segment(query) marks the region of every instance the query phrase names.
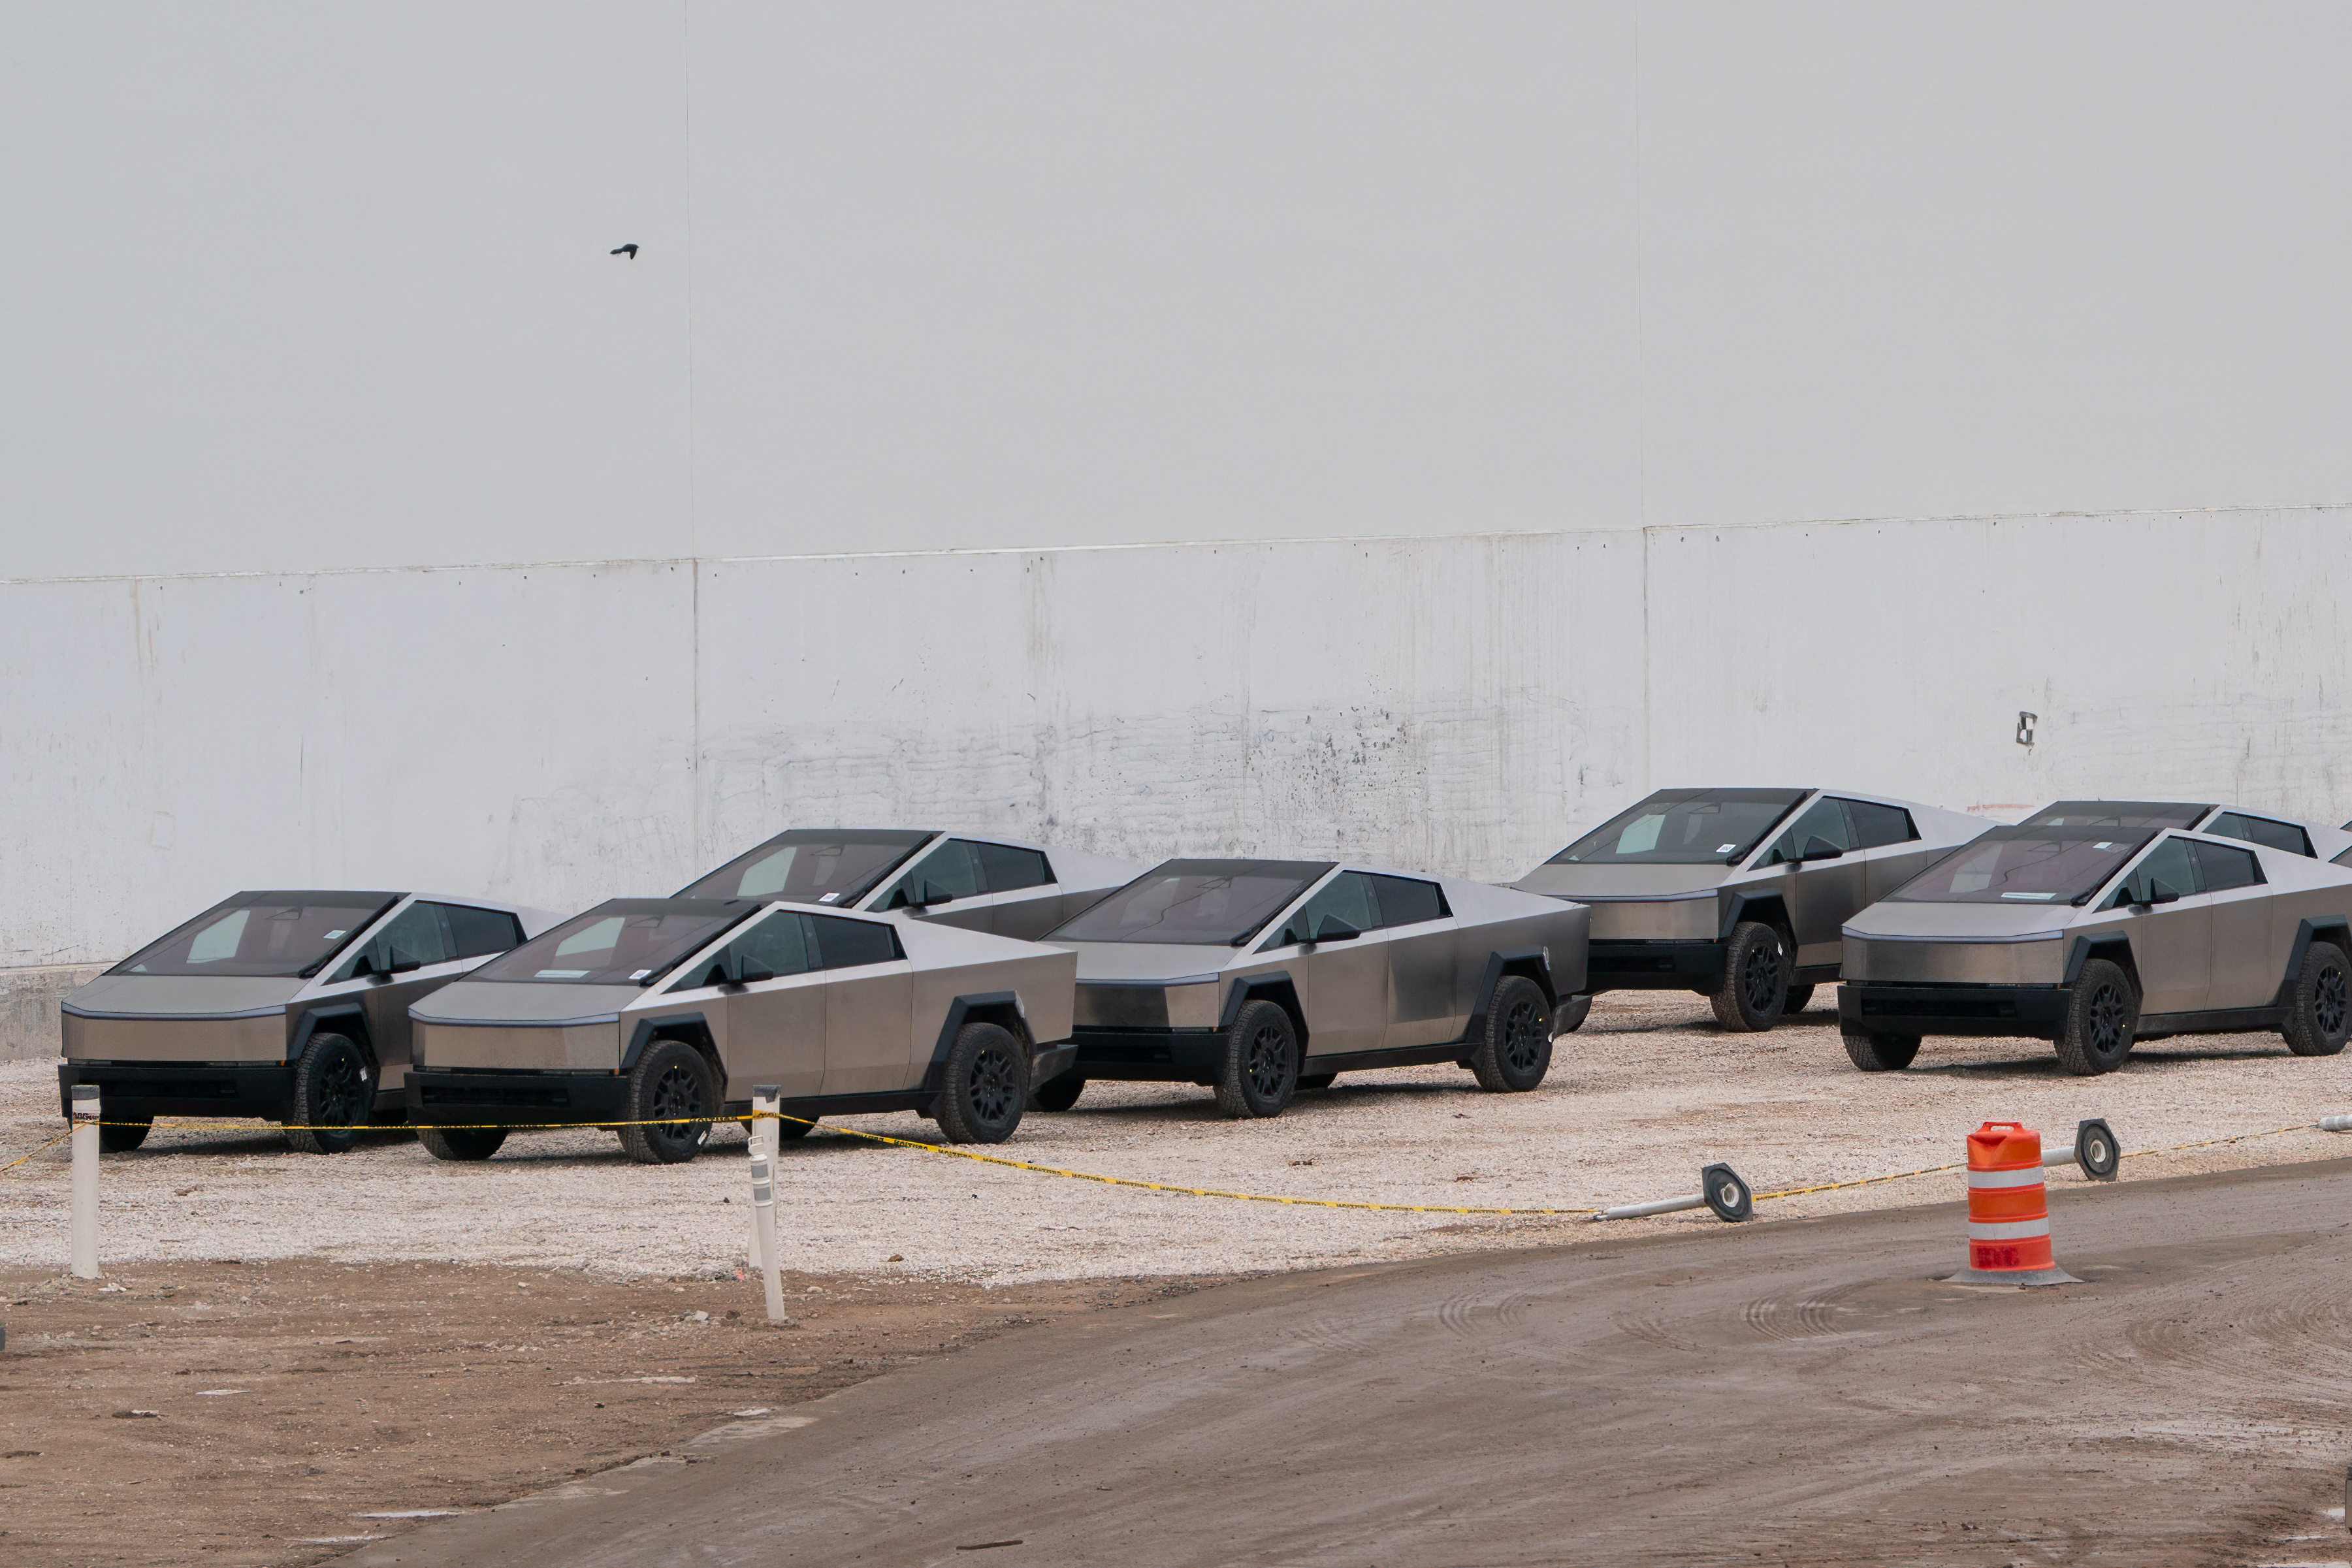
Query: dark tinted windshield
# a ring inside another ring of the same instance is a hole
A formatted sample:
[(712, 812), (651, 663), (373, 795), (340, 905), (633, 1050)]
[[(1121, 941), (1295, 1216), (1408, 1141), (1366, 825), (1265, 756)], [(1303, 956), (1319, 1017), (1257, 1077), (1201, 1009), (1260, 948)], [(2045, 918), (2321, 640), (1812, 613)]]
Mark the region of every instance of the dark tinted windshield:
[(1549, 864), (1694, 864), (1734, 862), (1744, 857), (1809, 791), (1800, 790), (1717, 789), (1660, 791), (1557, 853)]
[(681, 889), (677, 897), (700, 899), (774, 898), (843, 905), (852, 905), (934, 834), (928, 831), (825, 830), (803, 830), (785, 832)]
[(1213, 862), (1169, 862), (1114, 893), (1047, 936), (1048, 939), (1078, 942), (1122, 942), (1196, 945), (1236, 945), (1245, 941), (1330, 868), (1329, 863), (1257, 861)]
[(381, 892), (256, 892), (237, 894), (125, 960), (114, 972), (127, 974), (308, 977), (401, 896)]
[(1953, 852), (1888, 896), (1894, 902), (2071, 904), (2089, 898), (2152, 836), (2145, 831), (2106, 836), (2096, 829), (2020, 827), (1994, 828), (1971, 844)]
[(758, 909), (758, 904), (671, 900), (615, 900), (576, 916), (467, 976), (468, 980), (620, 985), (650, 983), (675, 965)]
[(2032, 827), (2146, 829), (2191, 826), (2210, 806), (2173, 802), (2087, 800), (2053, 802), (2019, 825)]

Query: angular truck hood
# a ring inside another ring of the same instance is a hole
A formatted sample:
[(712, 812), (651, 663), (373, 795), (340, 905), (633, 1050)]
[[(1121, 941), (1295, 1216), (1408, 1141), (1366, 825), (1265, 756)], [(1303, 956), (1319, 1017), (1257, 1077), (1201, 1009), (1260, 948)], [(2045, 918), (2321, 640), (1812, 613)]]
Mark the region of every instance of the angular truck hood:
[(461, 979), (439, 989), (409, 1009), (412, 1019), (431, 1023), (503, 1025), (541, 1023), (552, 1024), (613, 1019), (624, 1009), (646, 998), (648, 993), (635, 985), (610, 986), (543, 982), (472, 981)]
[(1524, 891), (1567, 898), (1580, 902), (1696, 895), (1713, 892), (1739, 872), (1719, 862), (1691, 865), (1602, 865), (1555, 864), (1547, 862), (1509, 886)]
[(296, 977), (208, 976), (161, 976), (104, 974), (63, 998), (67, 1008), (88, 1014), (132, 1017), (184, 1018), (224, 1018), (281, 1010), (310, 982)]
[(2058, 900), (2050, 904), (1935, 904), (1889, 901), (1870, 905), (1845, 924), (1844, 933), (1864, 937), (1904, 937), (1927, 940), (2019, 940), (2062, 932), (2089, 912)]
[(1077, 979), (1082, 983), (1094, 980), (1151, 983), (1212, 978), (1248, 951), (1223, 946), (1165, 944), (1055, 942), (1045, 945), (1074, 952), (1077, 956)]

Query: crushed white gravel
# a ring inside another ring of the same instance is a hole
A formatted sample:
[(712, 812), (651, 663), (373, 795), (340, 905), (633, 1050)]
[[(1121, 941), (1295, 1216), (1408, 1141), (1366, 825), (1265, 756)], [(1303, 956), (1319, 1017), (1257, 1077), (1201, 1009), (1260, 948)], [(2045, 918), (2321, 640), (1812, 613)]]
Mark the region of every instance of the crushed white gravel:
[[(1028, 1115), (1013, 1142), (981, 1152), (1110, 1176), (1308, 1198), (1452, 1206), (1590, 1207), (1695, 1192), (1702, 1164), (1727, 1160), (1760, 1193), (1958, 1162), (1965, 1134), (1987, 1119), (2018, 1120), (2070, 1146), (2078, 1118), (2105, 1116), (2126, 1151), (2123, 1179), (2351, 1155), (2352, 1141), (2310, 1128), (2321, 1115), (2352, 1110), (2352, 1057), (2294, 1059), (2274, 1034), (2177, 1038), (2142, 1048), (2123, 1071), (2093, 1080), (2064, 1076), (2046, 1044), (1931, 1040), (1909, 1071), (1863, 1075), (1846, 1061), (1828, 1003), (1764, 1036), (1720, 1032), (1702, 998), (1680, 993), (1605, 995), (1583, 1030), (1559, 1042), (1550, 1077), (1534, 1093), (1485, 1095), (1461, 1069), (1440, 1067), (1351, 1075), (1268, 1122), (1229, 1122), (1193, 1087), (1094, 1082), (1072, 1113)], [(723, 1124), (702, 1159), (670, 1168), (629, 1164), (612, 1134), (581, 1129), (519, 1134), (488, 1164), (436, 1163), (406, 1133), (384, 1132), (339, 1157), (294, 1155), (264, 1123), (160, 1126), (141, 1151), (103, 1159), (101, 1258), (110, 1265), (166, 1259), (290, 1257), (519, 1262), (626, 1273), (730, 1272), (745, 1262), (748, 1191), (741, 1132)], [(1582, 1218), (1345, 1211), (1152, 1193), (955, 1159), (821, 1133), (785, 1149), (779, 1190), (786, 1267), (814, 1272), (908, 1271), (996, 1282), (1092, 1276), (1223, 1274), (1391, 1260), (1592, 1235)], [(0, 1176), (0, 1264), (63, 1269), (68, 1256), (68, 1151), (61, 1143)], [(53, 1061), (0, 1063), (0, 1165), (61, 1131)], [(1947, 1201), (1963, 1195), (1960, 1176), (1944, 1174), (1759, 1203), (1759, 1219)], [(839, 1125), (929, 1141), (932, 1124), (904, 1114), (850, 1118)], [(2062, 1192), (2082, 1179), (2070, 1166), (2052, 1170), (2053, 1224), (2062, 1260), (2069, 1239)], [(1631, 1231), (1720, 1223), (1702, 1211), (1612, 1225)], [(2289, 1133), (2169, 1155), (2134, 1152), (2293, 1126)]]

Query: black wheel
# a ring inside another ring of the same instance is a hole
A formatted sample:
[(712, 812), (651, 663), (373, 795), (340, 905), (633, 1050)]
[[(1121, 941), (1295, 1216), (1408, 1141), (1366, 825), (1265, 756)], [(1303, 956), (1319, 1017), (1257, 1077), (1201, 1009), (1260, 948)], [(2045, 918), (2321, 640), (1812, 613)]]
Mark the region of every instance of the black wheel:
[(1769, 1030), (1782, 1016), (1790, 990), (1790, 957), (1780, 931), (1766, 924), (1745, 921), (1736, 925), (1727, 946), (1724, 977), (1710, 996), (1717, 1022), (1727, 1030), (1751, 1032)]
[(1029, 1099), (1029, 1109), (1045, 1113), (1066, 1112), (1075, 1106), (1086, 1087), (1087, 1080), (1073, 1071), (1066, 1071), (1033, 1088)]
[(629, 1074), (625, 1106), (625, 1124), (617, 1129), (625, 1154), (639, 1164), (677, 1164), (691, 1161), (708, 1142), (719, 1098), (711, 1068), (701, 1053), (683, 1041), (670, 1040), (650, 1042)]
[(1223, 1071), (1214, 1090), (1219, 1107), (1230, 1118), (1278, 1116), (1291, 1100), (1297, 1082), (1298, 1046), (1289, 1014), (1276, 1003), (1255, 999), (1244, 1005), (1227, 1033)]
[(2334, 944), (2316, 942), (2310, 944), (2294, 986), (2284, 1034), (2291, 1051), (2304, 1057), (2335, 1056), (2342, 1051), (2352, 1030), (2352, 983), (2347, 983), (2347, 971), (2352, 966), (2344, 951)]
[(977, 1021), (963, 1025), (949, 1051), (936, 1116), (943, 1135), (950, 1143), (995, 1144), (1008, 1139), (1018, 1126), (1029, 1094), (1027, 1055), (1020, 1041), (1008, 1030), (994, 1023)]
[(1802, 1012), (1810, 1003), (1815, 993), (1815, 985), (1809, 984), (1792, 985), (1787, 990), (1782, 1010), (1782, 1017), (1792, 1017)]
[(1854, 1067), (1864, 1071), (1884, 1071), (1903, 1070), (1914, 1061), (1921, 1045), (1920, 1036), (1880, 1033), (1865, 1030), (1849, 1022), (1840, 1026), (1844, 1047)]
[(2064, 1071), (2078, 1077), (2110, 1072), (2123, 1065), (2134, 1044), (2138, 1002), (2127, 976), (2117, 965), (2102, 958), (2086, 962), (2073, 988), (2056, 1052)]
[(373, 1085), (366, 1060), (353, 1041), (339, 1033), (314, 1033), (293, 1070), (293, 1094), (288, 1106), (286, 1134), (288, 1143), (299, 1153), (328, 1154), (345, 1152), (356, 1145), (358, 1131), (368, 1124), (373, 1107)]
[(1318, 1091), (1329, 1088), (1339, 1075), (1335, 1072), (1318, 1072), (1298, 1076), (1296, 1082), (1296, 1089), (1299, 1091)]
[(1481, 1089), (1490, 1092), (1527, 1092), (1539, 1085), (1548, 1071), (1553, 1048), (1550, 1029), (1552, 1010), (1540, 988), (1523, 976), (1505, 976), (1497, 984), (1487, 1006), (1480, 1040), (1470, 1054), (1471, 1069)]
[(507, 1130), (502, 1128), (441, 1128), (426, 1126), (418, 1129), (419, 1141), (429, 1154), (437, 1160), (458, 1162), (476, 1162), (487, 1160), (498, 1151), (507, 1137)]
[(98, 1128), (100, 1147), (102, 1153), (121, 1153), (134, 1151), (142, 1145), (152, 1129), (152, 1118), (110, 1118), (115, 1124), (102, 1124)]

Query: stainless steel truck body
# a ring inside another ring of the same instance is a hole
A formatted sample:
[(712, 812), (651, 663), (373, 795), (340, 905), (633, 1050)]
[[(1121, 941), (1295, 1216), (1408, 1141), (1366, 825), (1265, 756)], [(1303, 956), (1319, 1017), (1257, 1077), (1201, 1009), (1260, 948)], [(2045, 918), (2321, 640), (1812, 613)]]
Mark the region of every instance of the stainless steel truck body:
[(782, 899), (876, 913), (903, 910), (921, 920), (1023, 939), (1034, 939), (1136, 875), (1140, 865), (1080, 852), (934, 831), (806, 829), (782, 833), (679, 890), (678, 897), (706, 899)]
[(62, 1005), (61, 1099), (78, 1083), (100, 1087), (103, 1146), (116, 1151), (138, 1147), (155, 1116), (259, 1117), (289, 1124), (289, 1142), (308, 1152), (339, 1152), (375, 1116), (401, 1108), (411, 1059), (409, 1005), (554, 923), (548, 913), (478, 899), (382, 891), (277, 890), (240, 892), (69, 994)]
[(2352, 872), (2297, 850), (2189, 828), (2236, 811), (2186, 802), (2061, 802), (2016, 826), (1994, 829), (1858, 915), (1845, 927), (1845, 979), (1839, 991), (1840, 1020), (1849, 1057), (1864, 1071), (1899, 1069), (1913, 1061), (1924, 1035), (2001, 1036), (2051, 1040), (2068, 1071), (2098, 1074), (2122, 1065), (2136, 1041), (2175, 1033), (2278, 1030), (2297, 1055), (2334, 1055), (2344, 1047), (2352, 947)]
[(1067, 951), (904, 917), (815, 909), (784, 900), (609, 900), (437, 993), (413, 1012), (417, 1057), (408, 1085), (408, 1110), (429, 1150), (443, 1159), (485, 1159), (501, 1145), (508, 1124), (612, 1124), (633, 1159), (677, 1164), (700, 1150), (713, 1119), (748, 1112), (755, 1084), (778, 1085), (790, 1138), (823, 1114), (913, 1110), (936, 1119), (952, 1142), (998, 1142), (1014, 1131), (1030, 1089), (1068, 1063), (1075, 960)]
[(1512, 886), (1586, 904), (1592, 913), (1589, 989), (1686, 989), (1709, 997), (1723, 1028), (1762, 1030), (1809, 1003), (1815, 985), (1838, 977), (1843, 922), (1990, 825), (1980, 819), (1918, 803), (1842, 790), (1728, 788), (1660, 790), (1562, 850)]
[(1297, 1088), (1324, 1088), (1339, 1072), (1448, 1061), (1471, 1068), (1487, 1089), (1531, 1090), (1549, 1069), (1553, 1036), (1582, 1020), (1587, 914), (1580, 907), (1473, 882), (1322, 861), (1171, 860), (1111, 894), (1045, 938), (1076, 954), (1076, 1065), (1035, 1096), (1040, 1109), (1067, 1109), (1089, 1078), (1188, 1082), (1213, 1088), (1229, 1115), (1278, 1115)]

